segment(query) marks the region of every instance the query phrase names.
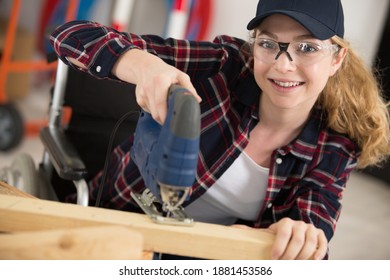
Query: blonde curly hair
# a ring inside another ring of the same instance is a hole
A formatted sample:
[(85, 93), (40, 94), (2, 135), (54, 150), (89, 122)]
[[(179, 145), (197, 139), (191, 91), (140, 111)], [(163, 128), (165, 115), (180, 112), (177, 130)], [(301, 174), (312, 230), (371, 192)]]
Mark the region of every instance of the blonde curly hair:
[(373, 69), (368, 66), (356, 52), (351, 49), (348, 41), (335, 36), (331, 40), (342, 48), (346, 48), (347, 52), (341, 67), (328, 81), (328, 82), (316, 103), (326, 111), (328, 118), (328, 126), (332, 129), (340, 133), (348, 135), (351, 139), (357, 143), (361, 149), (361, 154), (358, 160), (358, 168), (364, 168), (370, 166), (379, 166), (385, 161), (390, 153), (390, 136), (389, 105), (382, 96), (382, 91), (377, 78)]

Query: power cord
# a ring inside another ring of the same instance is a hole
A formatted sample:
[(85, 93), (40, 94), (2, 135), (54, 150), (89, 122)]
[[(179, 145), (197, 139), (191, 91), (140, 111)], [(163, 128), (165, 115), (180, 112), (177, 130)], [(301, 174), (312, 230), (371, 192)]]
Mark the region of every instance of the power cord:
[(125, 120), (130, 117), (134, 117), (133, 115), (137, 114), (137, 116), (139, 115), (139, 111), (129, 111), (120, 118), (116, 123), (111, 133), (107, 150), (105, 160), (101, 181), (99, 185), (97, 198), (95, 204), (96, 207), (100, 207), (100, 202), (106, 180), (108, 169), (110, 158), (111, 153), (113, 146), (113, 145), (117, 131), (120, 126), (124, 121)]

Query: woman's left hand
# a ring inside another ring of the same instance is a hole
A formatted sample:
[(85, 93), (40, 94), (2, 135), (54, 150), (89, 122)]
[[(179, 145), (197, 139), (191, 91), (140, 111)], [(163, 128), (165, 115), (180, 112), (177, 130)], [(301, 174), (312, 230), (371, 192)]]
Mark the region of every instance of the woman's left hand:
[(323, 259), (327, 253), (328, 244), (324, 231), (311, 224), (300, 221), (296, 221), (289, 218), (283, 218), (283, 219), (271, 225), (268, 230), (276, 235), (275, 241), (271, 253), (271, 257), (274, 259), (279, 259), (283, 260), (290, 259), (297, 259), (301, 260), (306, 259)]
[[(261, 229), (275, 234), (275, 240), (271, 250), (271, 255), (272, 259), (289, 260), (295, 259), (299, 260), (314, 259), (323, 259), (327, 252), (328, 244), (324, 231), (311, 224), (300, 221), (296, 221), (289, 218), (284, 218), (273, 224), (267, 229)], [(242, 227), (244, 226), (238, 225), (236, 227)]]

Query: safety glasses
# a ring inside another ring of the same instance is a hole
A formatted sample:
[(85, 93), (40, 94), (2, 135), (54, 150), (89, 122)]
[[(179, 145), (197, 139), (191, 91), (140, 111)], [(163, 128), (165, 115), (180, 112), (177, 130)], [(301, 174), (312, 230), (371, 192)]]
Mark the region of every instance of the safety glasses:
[(278, 42), (270, 38), (266, 38), (258, 37), (253, 40), (253, 54), (255, 58), (265, 63), (270, 64), (275, 63), (278, 58), (285, 52), (290, 61), (296, 65), (307, 66), (314, 64), (320, 61), (324, 58), (338, 51), (341, 48), (335, 44), (324, 44), (316, 43), (308, 41), (295, 41), (287, 43), (283, 42)]

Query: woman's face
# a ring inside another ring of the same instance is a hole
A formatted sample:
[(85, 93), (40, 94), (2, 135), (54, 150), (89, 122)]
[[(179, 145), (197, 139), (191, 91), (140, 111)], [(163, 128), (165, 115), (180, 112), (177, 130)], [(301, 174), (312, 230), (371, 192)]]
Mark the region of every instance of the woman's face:
[[(280, 52), (278, 59), (261, 59), (265, 56), (261, 56), (254, 59), (254, 75), (258, 85), (263, 90), (262, 99), (262, 103), (266, 102), (267, 106), (272, 105), (281, 109), (295, 109), (306, 112), (310, 111), (316, 100), (328, 81), (329, 77), (333, 75), (341, 65), (342, 60), (341, 56), (335, 55), (334, 52), (327, 52), (320, 60), (313, 63), (304, 63), (305, 57), (297, 59), (299, 53), (295, 52), (295, 48), (290, 44), (287, 49), (291, 57), (285, 52)], [(309, 42), (328, 45), (332, 44), (330, 40), (323, 41), (313, 38), (308, 30), (290, 17), (279, 14), (275, 14), (268, 17), (261, 23), (256, 31), (256, 38), (271, 39), (275, 42), (281, 42), (290, 43), (294, 41), (303, 42)], [(264, 48), (268, 49), (272, 45), (264, 44)], [(255, 43), (254, 48), (254, 53), (259, 46)], [(310, 48), (304, 48), (304, 50), (310, 50)], [(277, 49), (279, 53), (279, 47)]]

